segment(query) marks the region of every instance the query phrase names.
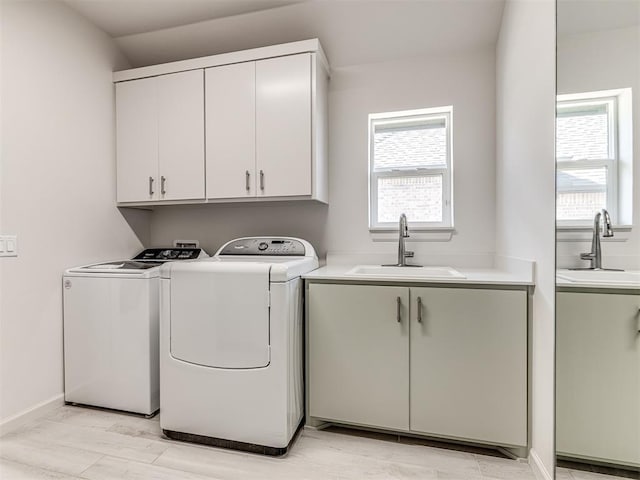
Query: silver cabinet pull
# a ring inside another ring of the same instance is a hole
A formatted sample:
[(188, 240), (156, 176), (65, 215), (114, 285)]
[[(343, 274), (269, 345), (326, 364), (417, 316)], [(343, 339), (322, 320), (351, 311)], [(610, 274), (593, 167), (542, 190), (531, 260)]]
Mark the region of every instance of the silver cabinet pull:
[(401, 298), (399, 295), (397, 298), (397, 322), (400, 323), (401, 321)]
[(251, 191), (250, 190), (250, 173), (247, 169), (246, 171), (245, 174), (245, 187), (247, 192)]
[(162, 176), (161, 177), (161, 194), (164, 195), (166, 194), (166, 187), (165, 189), (166, 181), (166, 177)]
[(260, 188), (263, 192), (264, 190), (264, 174), (263, 170), (260, 170)]
[(418, 323), (422, 323), (422, 302), (421, 297), (418, 297), (417, 300), (417, 321)]
[(154, 178), (150, 176), (149, 177), (149, 194), (151, 197), (154, 193), (153, 186)]
[(637, 324), (637, 331), (640, 335), (640, 308), (639, 306), (637, 313), (636, 312)]

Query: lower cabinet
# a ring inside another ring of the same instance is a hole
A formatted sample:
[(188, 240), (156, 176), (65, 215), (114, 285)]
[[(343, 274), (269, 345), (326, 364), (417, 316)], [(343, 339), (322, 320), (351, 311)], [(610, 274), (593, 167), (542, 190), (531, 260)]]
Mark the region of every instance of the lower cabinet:
[(408, 355), (409, 337), (409, 290), (405, 287), (311, 284), (309, 290), (309, 391), (310, 415), (357, 424), (404, 430), (409, 429), (409, 359)]
[(556, 369), (556, 409), (557, 453), (562, 456), (636, 466), (640, 466), (640, 335), (640, 297), (639, 293), (623, 294), (609, 294), (604, 291), (597, 293), (575, 292), (558, 292), (556, 298), (557, 350)]
[(523, 290), (500, 290), (455, 288), (353, 285), (310, 283), (308, 293), (308, 404), (310, 417), (351, 424), (508, 446), (527, 446), (527, 292)]

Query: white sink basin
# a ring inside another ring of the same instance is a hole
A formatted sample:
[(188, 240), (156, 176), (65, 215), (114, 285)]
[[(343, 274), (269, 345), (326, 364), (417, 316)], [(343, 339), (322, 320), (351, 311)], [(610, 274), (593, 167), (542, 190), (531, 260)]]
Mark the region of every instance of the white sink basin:
[(617, 271), (595, 270), (558, 270), (557, 277), (561, 279), (576, 283), (599, 284), (624, 285), (638, 285), (640, 288), (640, 271)]
[(350, 275), (373, 278), (387, 278), (391, 277), (396, 278), (419, 279), (440, 279), (451, 278), (464, 279), (466, 277), (456, 270), (450, 267), (434, 267), (430, 266), (422, 267), (403, 267), (391, 266), (369, 265), (359, 265), (347, 272), (347, 275)]

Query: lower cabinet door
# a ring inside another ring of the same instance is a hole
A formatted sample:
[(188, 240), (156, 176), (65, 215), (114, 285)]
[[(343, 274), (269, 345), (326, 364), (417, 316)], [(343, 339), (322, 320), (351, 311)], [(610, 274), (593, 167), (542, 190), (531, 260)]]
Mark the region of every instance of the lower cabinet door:
[(404, 287), (310, 284), (308, 299), (308, 315), (309, 414), (314, 417), (368, 426), (407, 430), (409, 426), (409, 289)]
[(569, 292), (558, 292), (556, 296), (556, 431), (556, 451), (560, 456), (597, 460), (612, 463), (640, 466), (640, 294), (621, 294)]
[(527, 446), (527, 300), (525, 291), (449, 288), (411, 288), (410, 397), (410, 430), (420, 433), (513, 446)]

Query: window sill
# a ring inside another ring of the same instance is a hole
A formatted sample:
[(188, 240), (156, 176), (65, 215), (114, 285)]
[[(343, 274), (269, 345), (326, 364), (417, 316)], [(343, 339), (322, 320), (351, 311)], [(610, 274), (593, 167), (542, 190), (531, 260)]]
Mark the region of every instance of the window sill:
[[(556, 226), (556, 237), (558, 242), (589, 242), (592, 240), (593, 232), (593, 225), (588, 226)], [(609, 238), (601, 237), (601, 242), (625, 242), (629, 239), (633, 225), (614, 225), (613, 227), (614, 236)]]
[[(438, 227), (418, 229), (412, 229), (409, 226), (409, 234), (408, 241), (413, 242), (445, 242), (450, 241), (456, 232), (454, 227)], [(373, 228), (369, 229), (371, 241), (378, 242), (397, 242), (399, 235), (397, 228), (386, 229), (384, 228)]]

